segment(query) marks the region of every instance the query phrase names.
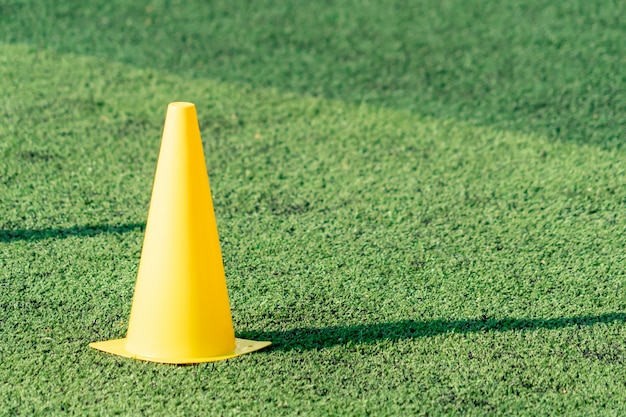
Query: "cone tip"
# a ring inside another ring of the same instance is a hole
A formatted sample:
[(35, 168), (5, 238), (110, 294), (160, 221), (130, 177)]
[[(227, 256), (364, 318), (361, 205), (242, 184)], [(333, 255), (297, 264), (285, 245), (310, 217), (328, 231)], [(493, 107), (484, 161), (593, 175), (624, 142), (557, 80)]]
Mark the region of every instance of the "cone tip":
[(181, 121), (185, 121), (189, 122), (197, 118), (196, 110), (196, 106), (192, 103), (188, 102), (173, 102), (168, 105), (166, 116), (166, 120), (168, 119)]
[(195, 106), (193, 103), (187, 102), (171, 102), (168, 107), (170, 108), (183, 109), (192, 107), (196, 107)]

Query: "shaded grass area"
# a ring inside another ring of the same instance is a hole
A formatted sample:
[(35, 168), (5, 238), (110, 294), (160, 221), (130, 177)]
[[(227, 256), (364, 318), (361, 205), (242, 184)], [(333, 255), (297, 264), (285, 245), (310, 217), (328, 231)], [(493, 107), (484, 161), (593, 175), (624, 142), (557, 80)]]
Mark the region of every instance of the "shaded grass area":
[(91, 237), (103, 233), (123, 233), (138, 229), (142, 231), (145, 229), (145, 223), (130, 223), (132, 224), (114, 225), (96, 225), (76, 226), (65, 228), (52, 228), (36, 230), (23, 229), (9, 230), (0, 230), (0, 242), (9, 242), (17, 240), (22, 240), (33, 241), (47, 239), (58, 239), (72, 236)]
[(0, 41), (29, 43), (68, 52), (96, 56), (149, 69), (157, 68), (189, 77), (205, 77), (257, 87), (273, 87), (283, 91), (407, 109), (420, 114), (472, 122), (485, 126), (542, 134), (548, 138), (621, 147), (626, 120), (626, 100), (624, 96), (626, 30), (621, 18), (626, 11), (623, 1), (554, 1), (530, 0), (496, 2), (485, 0), (403, 1), (399, 0), (310, 2), (302, 0), (286, 1), (204, 2), (159, 0), (137, 3), (122, 1), (65, 1), (59, 4), (42, 1), (6, 0), (0, 7)]
[(285, 331), (251, 332), (241, 336), (247, 338), (273, 341), (274, 349), (287, 350), (305, 350), (326, 348), (336, 345), (343, 345), (353, 343), (371, 343), (386, 340), (396, 341), (406, 339), (425, 337), (431, 337), (445, 333), (466, 333), (500, 331), (531, 331), (539, 329), (559, 329), (572, 326), (590, 326), (602, 323), (621, 323), (626, 322), (626, 313), (613, 313), (594, 316), (584, 316), (553, 319), (490, 319), (486, 317), (472, 320), (456, 320), (448, 321), (444, 320), (418, 321), (407, 320), (390, 323), (380, 323), (369, 325), (339, 326), (318, 328), (301, 328)]
[[(191, 80), (160, 72), (31, 47), (0, 44), (0, 78), (6, 98), (1, 105), (0, 139), (2, 214), (0, 221), (0, 411), (6, 415), (88, 414), (159, 415), (401, 415), (623, 415), (626, 401), (624, 298), (624, 154), (621, 150), (473, 126), (456, 121), (421, 117), (410, 112), (283, 93), (202, 79)], [(122, 337), (125, 333), (166, 103), (179, 98), (197, 102), (237, 335), (273, 339), (275, 347), (225, 362), (177, 368), (127, 360), (89, 350), (87, 342)]]

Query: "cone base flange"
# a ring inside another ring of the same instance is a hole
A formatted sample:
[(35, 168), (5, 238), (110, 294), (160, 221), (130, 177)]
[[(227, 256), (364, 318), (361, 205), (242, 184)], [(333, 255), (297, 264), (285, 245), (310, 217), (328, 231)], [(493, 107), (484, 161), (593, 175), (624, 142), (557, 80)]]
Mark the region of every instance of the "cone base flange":
[(172, 364), (188, 364), (218, 361), (233, 358), (241, 355), (259, 350), (270, 345), (270, 341), (255, 341), (236, 338), (236, 346), (234, 351), (223, 355), (211, 357), (158, 357), (143, 355), (128, 351), (126, 348), (126, 339), (118, 339), (92, 343), (88, 345), (95, 349), (116, 355), (128, 358), (152, 362)]

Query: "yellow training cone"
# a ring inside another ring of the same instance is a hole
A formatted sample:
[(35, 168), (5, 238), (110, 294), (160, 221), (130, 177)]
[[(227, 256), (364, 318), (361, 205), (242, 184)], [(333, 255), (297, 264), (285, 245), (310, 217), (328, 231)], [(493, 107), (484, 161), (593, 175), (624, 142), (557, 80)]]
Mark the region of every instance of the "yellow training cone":
[(149, 361), (179, 364), (215, 361), (230, 358), (266, 347), (271, 343), (235, 339), (216, 224), (195, 106), (191, 103), (175, 102), (168, 107), (134, 296), (126, 338), (89, 344), (94, 348), (117, 355)]

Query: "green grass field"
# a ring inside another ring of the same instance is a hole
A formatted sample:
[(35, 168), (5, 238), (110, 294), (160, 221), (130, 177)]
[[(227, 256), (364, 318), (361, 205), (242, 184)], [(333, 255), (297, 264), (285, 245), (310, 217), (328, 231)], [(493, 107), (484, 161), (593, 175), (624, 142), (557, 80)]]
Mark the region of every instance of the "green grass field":
[[(0, 415), (272, 415), (419, 415), (622, 416), (626, 414), (626, 187), (626, 53), (625, 5), (618, 2), (584, 1), (324, 1), (185, 2), (65, 1), (0, 1), (0, 403)], [(89, 342), (125, 336), (167, 103), (180, 100), (197, 103), (237, 336), (272, 341), (273, 347), (228, 361), (188, 366), (161, 365), (119, 358), (89, 349)]]

